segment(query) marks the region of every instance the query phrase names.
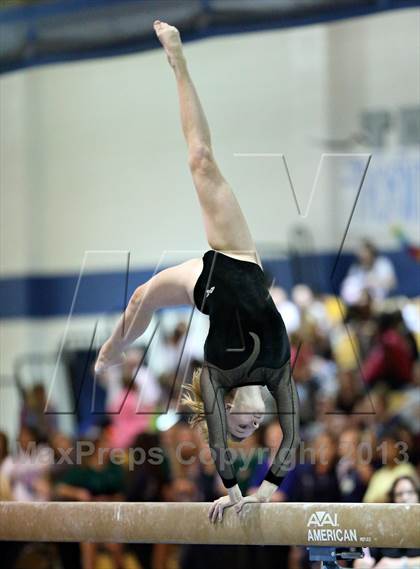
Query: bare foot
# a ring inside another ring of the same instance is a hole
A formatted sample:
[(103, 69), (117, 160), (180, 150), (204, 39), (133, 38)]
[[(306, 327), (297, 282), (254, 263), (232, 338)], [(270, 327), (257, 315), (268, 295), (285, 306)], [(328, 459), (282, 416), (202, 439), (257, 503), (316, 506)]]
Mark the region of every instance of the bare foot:
[(179, 60), (183, 60), (182, 45), (179, 32), (177, 28), (159, 20), (155, 20), (154, 25), (154, 30), (166, 53), (169, 62), (172, 67), (175, 67), (176, 62)]
[(95, 374), (99, 375), (105, 372), (109, 368), (117, 366), (121, 366), (125, 363), (126, 357), (124, 353), (118, 351), (107, 341), (102, 347), (100, 351), (94, 367)]

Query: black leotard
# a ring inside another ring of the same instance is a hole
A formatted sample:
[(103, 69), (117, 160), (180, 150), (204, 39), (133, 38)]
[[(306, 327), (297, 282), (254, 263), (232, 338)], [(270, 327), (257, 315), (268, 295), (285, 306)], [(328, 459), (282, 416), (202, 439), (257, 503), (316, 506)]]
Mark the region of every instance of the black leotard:
[(203, 269), (194, 287), (194, 300), (198, 309), (209, 316), (210, 325), (204, 348), (205, 359), (200, 382), (209, 433), (209, 443), (214, 455), (218, 472), (227, 488), (234, 486), (237, 482), (227, 447), (227, 429), (224, 396), (231, 389), (247, 385), (266, 385), (275, 400), (283, 435), (282, 442), (265, 480), (279, 484), (289, 469), (294, 450), (299, 442), (298, 398), (290, 370), (290, 347), (284, 323), (267, 289), (263, 270), (255, 263), (236, 259), (210, 249), (203, 255)]

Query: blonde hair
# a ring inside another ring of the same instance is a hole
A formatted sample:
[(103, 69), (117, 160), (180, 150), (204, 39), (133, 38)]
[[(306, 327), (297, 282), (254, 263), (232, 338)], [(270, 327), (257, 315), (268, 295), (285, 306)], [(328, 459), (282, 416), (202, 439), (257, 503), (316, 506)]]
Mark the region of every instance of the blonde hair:
[(206, 442), (208, 442), (208, 430), (203, 399), (202, 400), (201, 388), (200, 384), (202, 368), (195, 368), (193, 374), (191, 384), (184, 385), (185, 392), (181, 399), (181, 403), (189, 408), (194, 413), (189, 417), (188, 421), (192, 428), (198, 427)]
[[(183, 386), (185, 392), (182, 396), (181, 400), (181, 404), (186, 405), (194, 413), (189, 417), (188, 421), (192, 428), (198, 427), (206, 443), (209, 443), (209, 436), (204, 403), (202, 396), (200, 383), (201, 379), (202, 367), (194, 369), (193, 375), (191, 383)], [(234, 399), (237, 389), (232, 389), (225, 398), (232, 403)], [(237, 442), (227, 433), (227, 439), (228, 443), (233, 443)]]

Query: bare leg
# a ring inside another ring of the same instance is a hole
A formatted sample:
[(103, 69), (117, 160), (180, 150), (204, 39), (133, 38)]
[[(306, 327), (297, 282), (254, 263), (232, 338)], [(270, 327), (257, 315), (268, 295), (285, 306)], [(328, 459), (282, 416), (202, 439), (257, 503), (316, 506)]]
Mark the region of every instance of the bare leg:
[(175, 73), (179, 98), (181, 120), (183, 132), (187, 143), (189, 164), (203, 214), (205, 228), (209, 245), (214, 249), (227, 252), (235, 252), (254, 261), (259, 261), (255, 251), (255, 246), (245, 218), (232, 190), (220, 172), (213, 155), (210, 132), (206, 118), (195, 88), (188, 71), (178, 30), (174, 27), (157, 20), (154, 24), (155, 31), (167, 54), (169, 62)]
[[(260, 263), (247, 223), (233, 192), (221, 174), (213, 156), (210, 133), (206, 118), (199, 99), (187, 69), (178, 30), (167, 24), (156, 21), (154, 27), (160, 41), (165, 49), (170, 63), (174, 70), (178, 89), (182, 127), (187, 144), (190, 168), (202, 210), (207, 237), (210, 247), (238, 257)], [(101, 348), (95, 367), (95, 373), (101, 373), (110, 366), (122, 364), (123, 352), (134, 340), (142, 335), (148, 326), (155, 310), (161, 307), (187, 303), (195, 304), (191, 294), (201, 270), (202, 264), (201, 259), (194, 259), (183, 264), (155, 275), (148, 283), (137, 288), (111, 336)]]
[(100, 351), (95, 366), (95, 373), (99, 374), (105, 371), (109, 367), (122, 364), (124, 359), (123, 351), (145, 332), (156, 310), (161, 307), (188, 304), (194, 304), (193, 293), (194, 286), (202, 268), (202, 259), (192, 259), (177, 266), (163, 270), (155, 275), (148, 281), (136, 289), (130, 300), (124, 313), (119, 320), (110, 338), (105, 342)]

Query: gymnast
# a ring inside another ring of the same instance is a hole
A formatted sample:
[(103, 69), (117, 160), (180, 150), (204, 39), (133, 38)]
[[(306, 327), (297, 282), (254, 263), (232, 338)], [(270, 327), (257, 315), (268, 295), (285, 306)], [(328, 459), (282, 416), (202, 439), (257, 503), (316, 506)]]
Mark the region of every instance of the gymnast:
[[(156, 19), (154, 29), (165, 51), (176, 78), (182, 127), (188, 149), (188, 161), (203, 216), (205, 229), (210, 248), (202, 258), (195, 258), (157, 273), (147, 282), (137, 287), (111, 336), (101, 348), (95, 366), (95, 373), (100, 374), (108, 368), (123, 363), (125, 349), (146, 331), (155, 310), (163, 307), (190, 304), (209, 316), (210, 325), (204, 348), (204, 363), (199, 372), (195, 372), (188, 394), (184, 399), (195, 413), (192, 422), (206, 427), (208, 439), (217, 470), (227, 490), (227, 495), (215, 500), (208, 511), (211, 522), (221, 521), (225, 508), (232, 507), (239, 514), (247, 502), (269, 502), (290, 467), (294, 452), (299, 443), (299, 421), (297, 392), (291, 375), (289, 342), (282, 318), (276, 308), (267, 288), (263, 269), (246, 221), (232, 190), (222, 175), (214, 158), (208, 124), (194, 85), (188, 71), (178, 29)], [(281, 443), (265, 479), (255, 494), (245, 497), (241, 494), (229, 456), (228, 442), (244, 440), (259, 427), (266, 410), (260, 386), (266, 386), (273, 397), (282, 431)]]

